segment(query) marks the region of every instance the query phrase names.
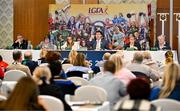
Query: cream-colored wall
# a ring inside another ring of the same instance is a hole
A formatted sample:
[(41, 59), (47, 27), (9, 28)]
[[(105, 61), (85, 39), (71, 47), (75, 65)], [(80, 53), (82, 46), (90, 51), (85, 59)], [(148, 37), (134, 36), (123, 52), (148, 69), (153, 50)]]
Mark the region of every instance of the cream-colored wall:
[(4, 48), (12, 44), (13, 40), (13, 0), (0, 0), (0, 48)]

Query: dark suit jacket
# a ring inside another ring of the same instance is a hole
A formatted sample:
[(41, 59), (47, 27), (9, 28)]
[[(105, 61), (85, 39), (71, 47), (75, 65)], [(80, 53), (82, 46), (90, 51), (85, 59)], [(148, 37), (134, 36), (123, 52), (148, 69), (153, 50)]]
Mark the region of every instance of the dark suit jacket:
[[(102, 50), (107, 49), (108, 49), (108, 41), (104, 40), (106, 39), (101, 39), (101, 48)], [(91, 48), (89, 49), (95, 50), (96, 49), (97, 41), (95, 39), (91, 41), (90, 44)]]
[[(141, 47), (139, 43), (137, 42), (135, 42), (134, 46), (137, 47), (138, 50), (141, 50)], [(124, 46), (125, 51), (127, 48), (130, 48), (130, 43), (129, 43), (125, 45)]]
[(23, 60), (22, 63), (23, 64), (29, 67), (29, 68), (31, 72), (31, 75), (35, 69), (38, 65), (38, 62), (37, 62), (30, 60)]
[(12, 46), (14, 49), (27, 49), (28, 44), (27, 40), (23, 40), (23, 41), (20, 45), (19, 42), (17, 43), (14, 42)]
[(56, 85), (43, 83), (42, 85), (39, 85), (40, 95), (48, 95), (53, 96), (60, 99), (63, 103), (64, 105), (64, 110), (67, 111), (72, 111), (71, 107), (67, 104), (64, 98), (64, 94), (61, 88), (57, 86)]
[(164, 47), (161, 49), (160, 49), (159, 44), (159, 42), (157, 41), (154, 47), (156, 47), (158, 50), (171, 50), (171, 48), (168, 42), (165, 42)]

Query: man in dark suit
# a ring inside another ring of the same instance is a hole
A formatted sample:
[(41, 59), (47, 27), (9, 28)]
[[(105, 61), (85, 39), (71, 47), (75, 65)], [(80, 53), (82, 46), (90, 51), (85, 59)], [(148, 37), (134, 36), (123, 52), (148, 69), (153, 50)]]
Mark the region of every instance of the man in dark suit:
[(22, 35), (18, 35), (17, 38), (17, 40), (13, 43), (12, 47), (15, 49), (27, 49), (28, 44), (27, 40), (24, 39)]
[(106, 41), (103, 37), (103, 35), (101, 31), (96, 31), (94, 40), (93, 38), (90, 38), (89, 42), (90, 40), (90, 46), (91, 48), (89, 49), (96, 50), (101, 50), (108, 49), (108, 41)]
[(24, 54), (24, 61), (23, 59), (22, 64), (28, 66), (31, 72), (31, 75), (35, 69), (38, 65), (38, 62), (32, 60), (32, 53), (30, 51), (26, 51)]

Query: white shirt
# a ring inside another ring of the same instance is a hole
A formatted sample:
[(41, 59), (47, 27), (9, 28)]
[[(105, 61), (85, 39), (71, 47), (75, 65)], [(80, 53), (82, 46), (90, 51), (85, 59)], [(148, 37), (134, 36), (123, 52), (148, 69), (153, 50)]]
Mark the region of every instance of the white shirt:
[(96, 50), (100, 50), (101, 48), (101, 39), (97, 40), (96, 41)]

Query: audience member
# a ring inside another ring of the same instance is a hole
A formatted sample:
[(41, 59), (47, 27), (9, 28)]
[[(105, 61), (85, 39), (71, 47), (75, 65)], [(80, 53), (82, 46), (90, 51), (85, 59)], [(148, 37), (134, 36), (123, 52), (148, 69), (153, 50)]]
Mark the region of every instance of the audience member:
[(38, 65), (45, 63), (47, 63), (46, 59), (46, 55), (48, 51), (45, 49), (41, 49), (40, 56), (40, 58), (38, 60)]
[(42, 105), (38, 99), (39, 91), (39, 90), (37, 86), (37, 85), (32, 78), (26, 77), (24, 77), (20, 79), (16, 85), (13, 91), (8, 98), (3, 104), (3, 108), (1, 109), (6, 110), (45, 110), (43, 104)]
[(21, 35), (19, 35), (18, 34), (17, 39), (13, 44), (12, 47), (15, 49), (27, 49), (28, 43), (28, 41), (24, 39), (25, 38)]
[(92, 69), (89, 68), (89, 65), (86, 60), (85, 55), (82, 53), (78, 53), (74, 62), (73, 66), (67, 69), (67, 72), (78, 71), (84, 72), (85, 73), (89, 73), (87, 72)]
[(2, 68), (0, 66), (0, 79), (3, 80), (4, 76), (4, 72)]
[(48, 64), (49, 63), (50, 63), (57, 60), (60, 60), (61, 56), (59, 52), (57, 51), (48, 51), (45, 57), (45, 58)]
[(78, 54), (78, 52), (74, 50), (72, 50), (69, 54), (68, 58), (69, 60), (70, 64), (74, 64), (76, 57)]
[(160, 75), (159, 74), (156, 70), (154, 70), (148, 66), (142, 63), (143, 61), (143, 54), (140, 52), (135, 52), (134, 55), (133, 59), (131, 64), (126, 67), (135, 74), (136, 73), (142, 73), (154, 81), (160, 80), (159, 79)]
[(105, 53), (104, 54), (102, 58), (102, 61), (96, 62), (98, 63), (94, 66), (103, 67), (105, 61), (106, 63), (107, 59), (108, 61), (111, 55), (111, 53), (107, 52)]
[(31, 74), (30, 69), (26, 66), (22, 64), (21, 65), (22, 59), (22, 55), (21, 51), (13, 51), (13, 56), (14, 62), (6, 68), (6, 71), (13, 70), (20, 70), (26, 73), (28, 75), (26, 76), (31, 76)]
[(95, 85), (101, 87), (106, 90), (106, 91), (108, 94), (108, 101), (110, 101), (111, 109), (115, 103), (126, 94), (126, 88), (123, 82), (114, 76), (116, 70), (115, 70), (116, 68), (114, 62), (110, 61), (106, 61), (104, 64), (104, 69), (101, 75), (99, 76), (97, 76), (90, 80), (90, 84)]
[(159, 98), (167, 98), (174, 99), (180, 101), (180, 68), (179, 64), (173, 63), (171, 63), (166, 66), (165, 67), (163, 79), (161, 88), (157, 87), (152, 90), (151, 97), (150, 99), (153, 100)]
[(53, 62), (49, 63), (49, 67), (52, 75), (51, 82), (53, 84), (55, 84), (59, 86), (63, 90), (64, 94), (69, 94), (74, 95), (74, 92), (77, 87), (76, 88), (75, 84), (70, 80), (65, 79), (67, 78), (64, 74), (63, 72), (62, 74), (62, 69), (61, 62), (59, 61), (51, 61)]
[(112, 54), (110, 58), (110, 60), (114, 62), (115, 64), (116, 69), (115, 76), (121, 80), (127, 85), (130, 80), (136, 78), (136, 76), (130, 71), (123, 66), (123, 62), (120, 54)]
[(165, 54), (165, 64), (172, 63), (173, 63), (173, 52), (171, 51), (167, 51)]
[(53, 96), (58, 98), (62, 101), (64, 105), (64, 109), (68, 111), (71, 111), (71, 107), (66, 103), (64, 99), (64, 95), (63, 90), (59, 87), (50, 83), (51, 75), (50, 69), (48, 67), (44, 66), (39, 66), (41, 67), (37, 67), (34, 71), (33, 74), (33, 78), (38, 85), (39, 86), (40, 94), (43, 95), (48, 95)]
[(158, 35), (158, 40), (155, 45), (154, 47), (155, 47), (159, 50), (171, 50), (171, 48), (168, 42), (166, 41), (165, 40), (165, 35), (160, 35), (159, 37)]
[[(129, 95), (130, 96), (130, 100), (126, 100), (122, 101), (121, 100), (115, 105), (114, 110), (117, 111), (133, 111), (131, 110), (136, 111), (161, 111), (160, 108), (155, 106), (150, 103), (148, 99), (149, 99), (151, 88), (150, 89), (150, 84), (145, 80), (141, 78), (137, 78), (132, 80), (131, 80), (127, 87), (127, 92)], [(144, 107), (141, 107), (142, 106)]]
[(158, 63), (157, 65), (156, 61), (152, 60), (152, 58), (150, 52), (146, 51), (144, 52), (143, 53), (143, 62), (142, 63), (149, 66), (150, 67), (155, 70), (158, 70)]
[(31, 74), (32, 74), (34, 70), (38, 65), (38, 63), (32, 60), (32, 52), (30, 51), (26, 51), (24, 54), (24, 60), (22, 61), (22, 65), (23, 64), (29, 67), (29, 68), (31, 72)]
[(3, 71), (7, 68), (8, 64), (7, 62), (6, 64), (5, 60), (4, 62), (2, 56), (0, 54), (0, 67), (1, 67)]

